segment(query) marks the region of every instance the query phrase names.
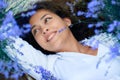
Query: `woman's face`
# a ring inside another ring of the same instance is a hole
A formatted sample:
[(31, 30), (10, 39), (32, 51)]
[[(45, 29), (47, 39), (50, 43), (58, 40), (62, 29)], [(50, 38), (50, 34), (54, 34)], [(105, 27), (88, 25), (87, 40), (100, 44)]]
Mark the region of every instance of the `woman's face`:
[[(61, 18), (55, 14), (49, 11), (45, 10), (40, 10), (38, 11), (32, 16), (30, 20), (30, 25), (31, 23), (32, 28), (31, 30), (34, 37), (37, 42), (40, 46), (46, 50), (50, 51), (59, 52), (64, 46), (66, 42), (67, 40), (68, 42), (68, 38), (71, 32), (70, 31), (68, 27), (69, 26), (71, 25), (71, 20), (67, 18), (61, 19), (63, 18)], [(66, 27), (68, 28), (60, 33), (57, 31), (61, 29), (61, 28), (65, 28)]]

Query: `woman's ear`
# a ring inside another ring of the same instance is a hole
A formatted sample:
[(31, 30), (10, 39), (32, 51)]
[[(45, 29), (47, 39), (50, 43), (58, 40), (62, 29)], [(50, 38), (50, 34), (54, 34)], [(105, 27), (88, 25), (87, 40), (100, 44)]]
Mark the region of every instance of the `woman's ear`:
[(72, 24), (70, 19), (68, 18), (63, 18), (63, 21), (68, 25), (66, 26), (70, 26)]

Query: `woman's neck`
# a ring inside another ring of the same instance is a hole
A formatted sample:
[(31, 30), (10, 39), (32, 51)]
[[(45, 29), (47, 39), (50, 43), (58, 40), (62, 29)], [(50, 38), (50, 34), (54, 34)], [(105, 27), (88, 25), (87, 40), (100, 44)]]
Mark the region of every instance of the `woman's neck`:
[(64, 52), (76, 52), (85, 54), (92, 55), (96, 56), (97, 54), (97, 49), (95, 50), (94, 51), (91, 47), (87, 46), (84, 45), (80, 43), (75, 39), (73, 35), (70, 35), (73, 37), (69, 37), (68, 41), (69, 40), (68, 42), (67, 40), (63, 46), (63, 48), (59, 51)]
[(60, 52), (79, 52), (79, 42), (76, 40), (72, 34), (69, 34), (69, 37), (66, 39), (61, 47)]

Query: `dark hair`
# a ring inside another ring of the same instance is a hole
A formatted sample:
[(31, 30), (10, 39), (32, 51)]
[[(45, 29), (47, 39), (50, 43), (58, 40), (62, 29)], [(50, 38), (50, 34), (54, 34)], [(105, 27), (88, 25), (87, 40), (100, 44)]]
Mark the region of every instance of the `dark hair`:
[(35, 3), (35, 7), (34, 10), (37, 11), (42, 9), (50, 11), (56, 14), (60, 17), (63, 18), (67, 17), (70, 18), (70, 15), (68, 11), (64, 9), (60, 6), (58, 5), (60, 4), (57, 4), (52, 1), (41, 1), (43, 2), (39, 2)]
[[(61, 4), (56, 4), (55, 2), (51, 1), (39, 1), (37, 2), (33, 5), (34, 8), (28, 10), (18, 14), (16, 15), (26, 14), (33, 11), (37, 11), (42, 10), (42, 9), (47, 10), (58, 15), (58, 16), (62, 18), (66, 18), (66, 17), (70, 19), (71, 19), (71, 20), (73, 24), (76, 23), (77, 20), (78, 22), (77, 17), (73, 16), (70, 11), (70, 9), (69, 11), (66, 7), (65, 9), (64, 6), (59, 5)], [(29, 22), (29, 19), (32, 17), (30, 16), (28, 16), (24, 18), (27, 18), (27, 21), (25, 22)]]
[[(94, 29), (90, 29), (88, 28), (86, 23), (79, 23), (77, 17), (73, 16), (70, 11), (71, 10), (69, 10), (66, 8), (65, 8), (62, 6), (52, 1), (42, 1), (35, 3), (34, 7), (35, 6), (33, 9), (28, 9), (30, 10), (21, 13), (15, 16), (18, 16), (22, 14), (23, 13), (29, 13), (27, 12), (42, 10), (42, 9), (47, 10), (56, 14), (60, 17), (62, 18), (66, 18), (66, 17), (70, 19), (71, 19), (73, 25), (70, 28), (73, 34), (78, 41), (82, 40), (91, 36), (94, 35)], [(23, 37), (23, 39), (29, 42), (29, 43), (33, 45), (33, 47), (34, 47), (41, 50), (41, 51), (46, 54), (50, 54), (53, 52), (46, 52), (46, 50), (44, 50), (40, 47), (39, 46), (33, 38), (32, 34), (31, 33), (30, 31), (27, 35), (26, 33), (26, 37)], [(18, 22), (18, 25), (22, 26), (22, 24), (30, 23), (29, 22), (29, 20), (31, 16), (27, 17), (29, 16), (25, 17), (20, 17), (16, 18), (17, 24)]]

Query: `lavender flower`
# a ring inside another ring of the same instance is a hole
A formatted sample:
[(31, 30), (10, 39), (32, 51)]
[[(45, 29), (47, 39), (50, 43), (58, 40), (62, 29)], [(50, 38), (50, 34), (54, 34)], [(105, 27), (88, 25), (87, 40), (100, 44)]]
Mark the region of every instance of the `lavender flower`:
[(34, 69), (35, 67), (35, 72), (42, 75), (42, 79), (40, 80), (58, 80), (50, 73), (52, 72), (48, 71), (42, 67), (40, 66), (35, 66)]
[(120, 41), (120, 33), (119, 34), (118, 32), (117, 37)]
[(4, 1), (5, 0), (0, 0), (0, 10), (3, 9), (4, 9), (8, 6), (7, 5)]
[(88, 39), (90, 40), (86, 42), (85, 40), (84, 45), (87, 45), (92, 47), (92, 49), (97, 49), (100, 42), (100, 41), (93, 37), (94, 38)]
[(97, 29), (94, 30), (94, 31), (97, 36), (101, 31)]
[(10, 37), (10, 36), (14, 36), (15, 37), (21, 35), (21, 32), (13, 16), (13, 14), (10, 10), (6, 15), (6, 16), (0, 28), (0, 32), (1, 36), (0, 34), (0, 40), (3, 40)]
[(16, 80), (24, 74), (24, 73), (18, 66), (17, 62), (9, 61), (9, 62), (2, 60), (0, 60), (0, 73), (2, 73), (5, 77), (6, 79), (11, 78), (17, 79)]
[(119, 2), (115, 0), (111, 0), (111, 4), (116, 5), (120, 5), (120, 2)]
[(29, 11), (31, 12), (23, 13), (20, 15), (23, 17), (29, 17), (35, 14), (37, 12), (35, 11)]
[(110, 27), (106, 30), (109, 32), (110, 32), (114, 31), (115, 27), (116, 26), (113, 26), (112, 24), (108, 26)]
[(109, 53), (110, 57), (105, 61), (108, 62), (112, 60), (118, 56), (120, 56), (120, 44), (116, 43), (116, 44), (113, 45), (115, 46), (111, 46), (110, 49), (110, 55)]
[(98, 11), (105, 6), (104, 5), (104, 4), (102, 0), (93, 0), (89, 3), (88, 4), (88, 8), (90, 12), (94, 13)]
[(81, 16), (85, 14), (86, 13), (82, 11), (78, 11), (77, 14), (77, 16)]
[(93, 15), (95, 14), (88, 12), (86, 12), (85, 15), (86, 18), (88, 18), (92, 16)]
[(57, 31), (60, 33), (67, 29), (68, 28), (64, 27), (60, 29)]
[(90, 24), (89, 23), (88, 28), (92, 28), (94, 25), (95, 24)]
[(112, 5), (113, 4), (116, 4), (116, 1), (115, 0), (111, 0)]
[(69, 6), (69, 7), (71, 11), (71, 13), (75, 14), (74, 13), (74, 4), (70, 3), (71, 2), (66, 2), (66, 5)]
[(120, 26), (120, 25), (117, 25), (120, 23), (118, 21), (114, 20), (113, 23), (111, 23), (108, 27), (107, 31), (110, 32), (114, 31), (114, 30), (117, 26)]
[(103, 22), (97, 22), (95, 25), (97, 28), (101, 26), (103, 26)]
[(99, 7), (96, 7), (101, 4), (96, 0), (92, 0), (88, 5), (88, 7), (89, 11), (93, 13), (99, 10)]
[(28, 33), (31, 29), (31, 25), (29, 24), (24, 24), (21, 29), (21, 30), (23, 34)]
[(88, 12), (84, 15), (88, 18), (89, 17), (97, 18), (98, 17), (98, 13), (103, 7), (104, 9), (104, 4), (102, 0), (92, 0), (92, 1), (88, 3)]

